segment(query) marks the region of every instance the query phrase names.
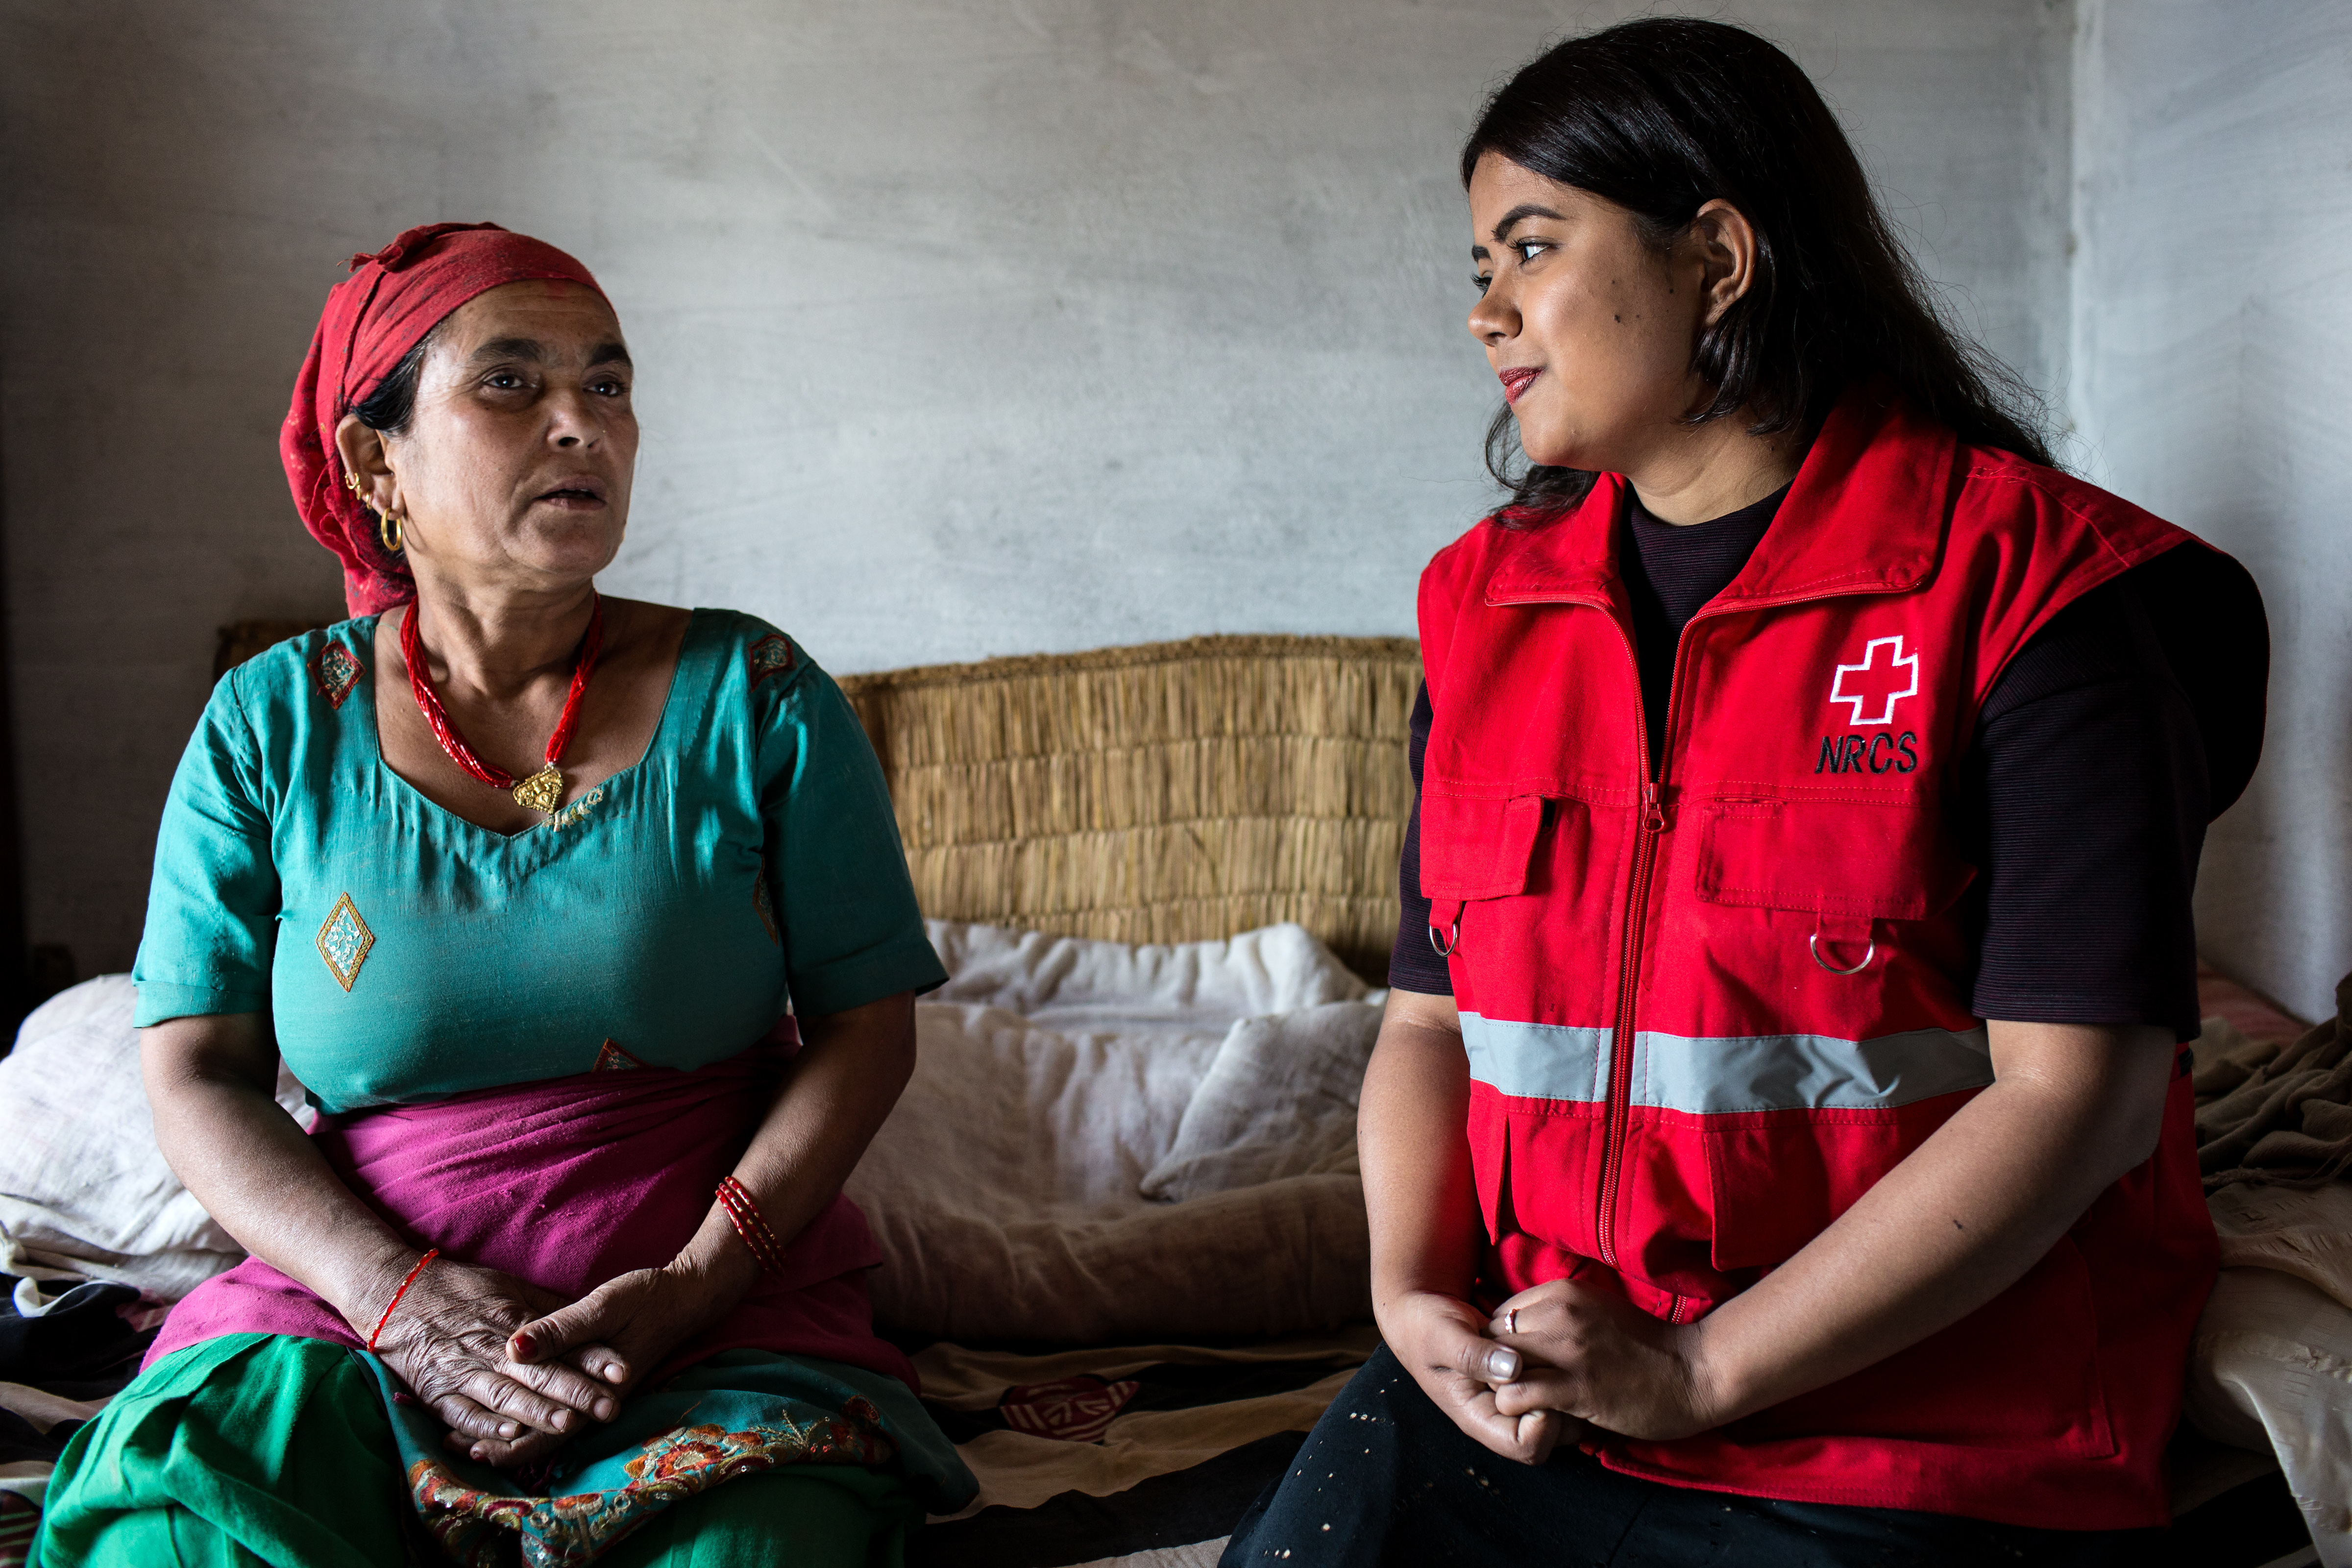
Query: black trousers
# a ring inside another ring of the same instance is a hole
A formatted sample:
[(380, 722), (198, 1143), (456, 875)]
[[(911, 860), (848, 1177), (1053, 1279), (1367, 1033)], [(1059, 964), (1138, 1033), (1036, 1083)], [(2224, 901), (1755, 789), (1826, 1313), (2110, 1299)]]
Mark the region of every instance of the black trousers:
[(2084, 1568), (2136, 1561), (2163, 1531), (2086, 1532), (2030, 1529), (1916, 1511), (1759, 1500), (1665, 1485), (1613, 1472), (1571, 1447), (1536, 1468), (1499, 1458), (1455, 1427), (1383, 1345), (1349, 1384), (1312, 1431), (1286, 1476), (1260, 1497), (1235, 1529), (1220, 1568), (1404, 1565), (1693, 1568), (1721, 1563), (1738, 1568)]

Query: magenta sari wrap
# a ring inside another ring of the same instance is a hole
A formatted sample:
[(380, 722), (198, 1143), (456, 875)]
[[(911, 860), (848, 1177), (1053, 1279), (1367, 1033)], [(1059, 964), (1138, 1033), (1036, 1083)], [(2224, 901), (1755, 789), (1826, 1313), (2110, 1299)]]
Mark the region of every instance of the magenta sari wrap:
[[(774, 1097), (790, 1049), (768, 1043), (697, 1070), (636, 1067), (464, 1094), (427, 1104), (380, 1108), (321, 1119), (313, 1134), (330, 1163), (353, 1192), (414, 1243), (575, 1299), (621, 1273), (668, 1263), (698, 1229)], [(864, 1274), (881, 1256), (861, 1212), (839, 1194), (786, 1248), (786, 1273), (768, 1276), (725, 1319), (680, 1348), (648, 1382), (648, 1387), (706, 1357), (737, 1348), (820, 1357), (918, 1382), (907, 1357), (874, 1334)], [(146, 1357), (147, 1366), (185, 1346), (232, 1333), (260, 1332), (315, 1338), (361, 1348), (363, 1341), (319, 1296), (256, 1258), (198, 1287), (173, 1309)]]

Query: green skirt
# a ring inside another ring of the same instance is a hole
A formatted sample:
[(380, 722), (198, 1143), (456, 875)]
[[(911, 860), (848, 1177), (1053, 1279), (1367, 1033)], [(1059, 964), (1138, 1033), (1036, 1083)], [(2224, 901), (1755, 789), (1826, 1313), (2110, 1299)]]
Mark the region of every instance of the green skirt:
[[(391, 1568), (447, 1560), (411, 1499), (421, 1439), (436, 1426), (420, 1413), (397, 1432), (374, 1359), (322, 1341), (242, 1333), (194, 1345), (151, 1367), (71, 1440), (53, 1476), (30, 1562), (34, 1568), (124, 1567)], [(789, 1563), (821, 1568), (898, 1568), (907, 1531), (919, 1526), (925, 1510), (900, 1464), (806, 1463), (738, 1474), (658, 1507), (592, 1557), (599, 1568), (726, 1568)], [(804, 1364), (737, 1352), (690, 1370), (648, 1400), (678, 1394), (698, 1409), (759, 1378), (760, 1363), (789, 1371)], [(461, 1559), (554, 1563), (585, 1559), (481, 1527), (460, 1535)]]

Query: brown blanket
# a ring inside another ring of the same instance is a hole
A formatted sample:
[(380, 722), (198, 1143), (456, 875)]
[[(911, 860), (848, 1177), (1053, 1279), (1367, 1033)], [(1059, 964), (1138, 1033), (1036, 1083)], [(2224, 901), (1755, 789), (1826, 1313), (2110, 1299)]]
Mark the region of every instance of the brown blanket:
[(2248, 1182), (2302, 1187), (2314, 1187), (2352, 1171), (2352, 973), (2336, 986), (2337, 1016), (2319, 1023), (2291, 1042), (2251, 1042), (2224, 1026), (2199, 1041), (2195, 1060), (2196, 1124), (2200, 1169), (2208, 1194), (2234, 1183)]

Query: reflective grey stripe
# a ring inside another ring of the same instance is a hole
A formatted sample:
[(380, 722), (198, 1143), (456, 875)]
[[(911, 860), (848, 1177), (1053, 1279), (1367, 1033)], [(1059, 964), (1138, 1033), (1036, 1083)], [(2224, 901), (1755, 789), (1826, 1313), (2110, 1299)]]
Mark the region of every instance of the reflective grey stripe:
[(1630, 1103), (1701, 1114), (1805, 1109), (1885, 1109), (1990, 1084), (1993, 1080), (1986, 1031), (1982, 1027), (1962, 1034), (1931, 1028), (1858, 1041), (1814, 1035), (1715, 1037), (1687, 1037), (1647, 1032), (1636, 1033)]
[[(1815, 1035), (1703, 1037), (1637, 1032), (1631, 1077), (1630, 1103), (1698, 1114), (1818, 1109), (1886, 1109), (1992, 1083), (1987, 1032), (1980, 1026), (1963, 1034), (1932, 1028), (1858, 1041)], [(1465, 1012), (1461, 1020), (1473, 1078), (1511, 1096), (1590, 1101), (1606, 1100), (1611, 1030), (1493, 1020)]]
[(1467, 1011), (1459, 1016), (1473, 1079), (1510, 1096), (1599, 1102), (1607, 1097), (1612, 1030), (1493, 1020)]

